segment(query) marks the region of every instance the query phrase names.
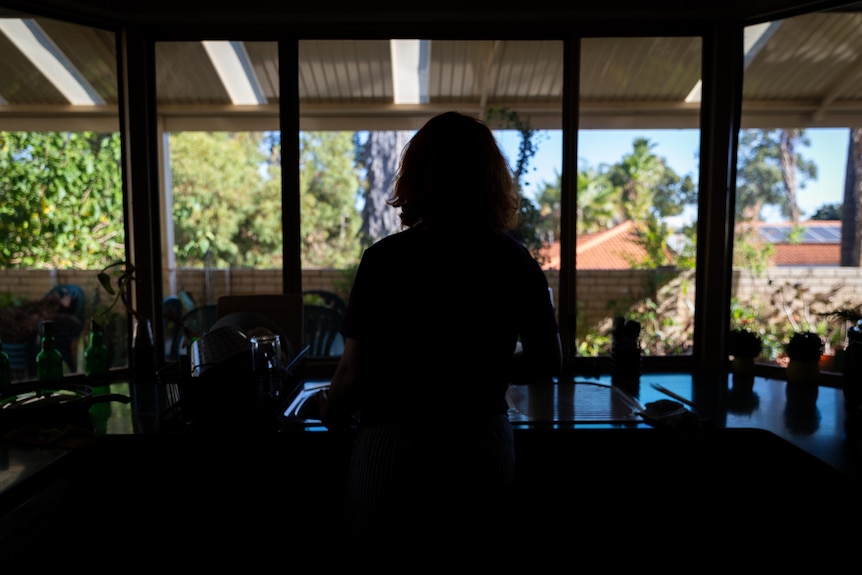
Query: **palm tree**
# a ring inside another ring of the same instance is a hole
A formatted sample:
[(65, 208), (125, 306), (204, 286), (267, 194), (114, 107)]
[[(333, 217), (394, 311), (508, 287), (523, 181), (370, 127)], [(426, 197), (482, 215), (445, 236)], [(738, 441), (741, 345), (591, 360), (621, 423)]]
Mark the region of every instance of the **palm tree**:
[(578, 215), (576, 232), (580, 235), (597, 231), (611, 227), (622, 220), (621, 196), (618, 189), (614, 188), (605, 174), (600, 174), (594, 169), (588, 167), (578, 171), (577, 188), (577, 207)]
[(662, 159), (650, 151), (658, 144), (650, 142), (647, 138), (636, 138), (633, 143), (633, 152), (623, 157), (620, 162), (611, 166), (607, 175), (611, 183), (621, 191), (621, 203), (625, 218), (638, 222), (645, 221), (653, 205), (654, 190), (660, 184), (663, 172), (666, 168)]

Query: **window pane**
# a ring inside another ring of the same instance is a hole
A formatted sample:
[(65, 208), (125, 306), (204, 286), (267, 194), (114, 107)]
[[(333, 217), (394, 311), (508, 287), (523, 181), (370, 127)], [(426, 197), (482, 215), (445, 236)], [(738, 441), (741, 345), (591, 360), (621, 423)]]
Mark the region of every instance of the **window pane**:
[[(188, 352), (192, 339), (210, 329), (217, 319), (216, 307), (219, 297), (229, 295), (281, 294), (283, 273), (281, 146), (278, 128), (278, 51), (276, 42), (206, 42), (163, 42), (156, 45), (158, 102), (165, 117), (161, 142), (168, 162), (163, 184), (164, 210), (163, 245), (170, 247), (164, 251), (164, 311), (169, 314), (164, 323), (166, 360), (170, 361)], [(197, 113), (185, 112), (193, 105)], [(205, 120), (200, 112), (207, 111)]]
[[(117, 109), (117, 59), (114, 33), (43, 18), (0, 18), (0, 132), (0, 312), (0, 339), (6, 352), (13, 358), (13, 381), (34, 380), (39, 323), (44, 320), (54, 321), (58, 347), (64, 356), (64, 375), (84, 372), (84, 353), (92, 319), (104, 325), (113, 368), (127, 365), (128, 319), (121, 304), (108, 312), (111, 297), (100, 287), (96, 274), (106, 265), (125, 258), (122, 184)], [(39, 49), (53, 43), (54, 51)]]
[(578, 143), (577, 207), (578, 211), (576, 256), (578, 315), (577, 340), (579, 356), (607, 355), (610, 351), (615, 317), (639, 326), (639, 342), (644, 355), (690, 355), (693, 340), (695, 231), (699, 164), (699, 127), (701, 47), (700, 38), (591, 38), (582, 40), (580, 82), (580, 129)]
[[(300, 139), (303, 287), (307, 291), (334, 293), (342, 303), (348, 298), (355, 268), (365, 247), (401, 229), (397, 211), (387, 205), (401, 151), (415, 131), (434, 114), (451, 109), (476, 116), (487, 122), (495, 131), (518, 178), (523, 197), (522, 227), (517, 231), (538, 258), (554, 231), (554, 218), (559, 204), (560, 140), (559, 135), (562, 95), (562, 42), (495, 41), (379, 40), (304, 40), (299, 45), (300, 91), (302, 131)], [(339, 334), (322, 354), (339, 355), (341, 342)], [(558, 284), (558, 269), (547, 269), (552, 287)], [(471, 254), (465, 245), (465, 257), (480, 257)]]
[[(858, 32), (862, 17), (859, 13), (826, 13), (805, 15), (746, 28), (742, 119), (737, 166), (732, 328), (745, 327), (761, 334), (764, 345), (759, 360), (783, 366), (788, 361), (783, 347), (795, 331), (813, 331), (820, 336), (830, 357), (843, 349), (850, 319), (831, 314), (844, 310), (858, 312), (861, 286), (858, 181), (860, 157), (858, 112), (862, 86), (848, 78), (848, 70), (858, 65), (862, 36)], [(822, 367), (840, 371), (828, 357)]]

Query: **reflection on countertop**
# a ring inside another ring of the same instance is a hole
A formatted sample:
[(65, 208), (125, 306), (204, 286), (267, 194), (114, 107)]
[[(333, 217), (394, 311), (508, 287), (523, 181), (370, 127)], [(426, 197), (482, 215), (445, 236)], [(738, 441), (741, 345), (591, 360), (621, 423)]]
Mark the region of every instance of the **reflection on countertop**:
[[(655, 387), (663, 388), (691, 403), (707, 428), (751, 428), (767, 430), (842, 470), (862, 479), (862, 433), (856, 430), (862, 416), (846, 408), (842, 389), (822, 386), (815, 388), (814, 395), (794, 392), (784, 380), (760, 377), (735, 382), (732, 374), (644, 373), (637, 380), (624, 386), (613, 385), (610, 376), (578, 377), (573, 380), (530, 386), (512, 386), (509, 391), (510, 417), (516, 429), (529, 429), (550, 426), (554, 428), (651, 428), (638, 413), (647, 404), (671, 398)], [(102, 435), (138, 435), (186, 433), (190, 428), (182, 418), (181, 405), (176, 391), (154, 383), (138, 384), (120, 381), (101, 388), (103, 393), (128, 394), (133, 400), (127, 404), (117, 402), (95, 403), (91, 409), (95, 430)], [(319, 432), (324, 429), (303, 405), (320, 389), (325, 388), (328, 381), (304, 381), (285, 402), (285, 414), (280, 420), (280, 432), (310, 431)]]

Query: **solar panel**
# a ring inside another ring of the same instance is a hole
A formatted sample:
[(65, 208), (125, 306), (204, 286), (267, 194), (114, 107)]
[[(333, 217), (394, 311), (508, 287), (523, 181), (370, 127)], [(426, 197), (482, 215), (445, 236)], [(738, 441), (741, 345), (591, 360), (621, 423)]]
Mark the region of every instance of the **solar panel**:
[[(810, 225), (800, 224), (805, 229), (801, 239), (802, 244), (835, 244), (840, 243), (841, 237), (841, 226), (838, 221), (834, 224), (824, 224)], [(760, 234), (763, 240), (772, 243), (788, 243), (788, 236), (792, 229), (792, 225), (788, 222), (784, 223), (768, 224), (761, 224), (758, 226)]]

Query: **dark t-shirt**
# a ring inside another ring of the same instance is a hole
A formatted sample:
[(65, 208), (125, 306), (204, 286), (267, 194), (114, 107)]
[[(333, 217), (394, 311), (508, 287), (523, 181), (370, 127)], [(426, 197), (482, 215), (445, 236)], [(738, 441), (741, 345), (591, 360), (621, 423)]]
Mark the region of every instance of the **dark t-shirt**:
[(424, 417), (457, 419), (460, 413), (473, 417), (478, 413), (506, 413), (507, 370), (519, 337), (525, 349), (537, 341), (546, 342), (548, 332), (557, 333), (557, 325), (544, 274), (525, 246), (503, 233), (466, 236), (430, 232), (416, 227), (384, 238), (365, 251), (356, 275), (341, 333), (360, 342), (362, 348), (359, 381), (361, 418), (365, 421), (384, 421)]

